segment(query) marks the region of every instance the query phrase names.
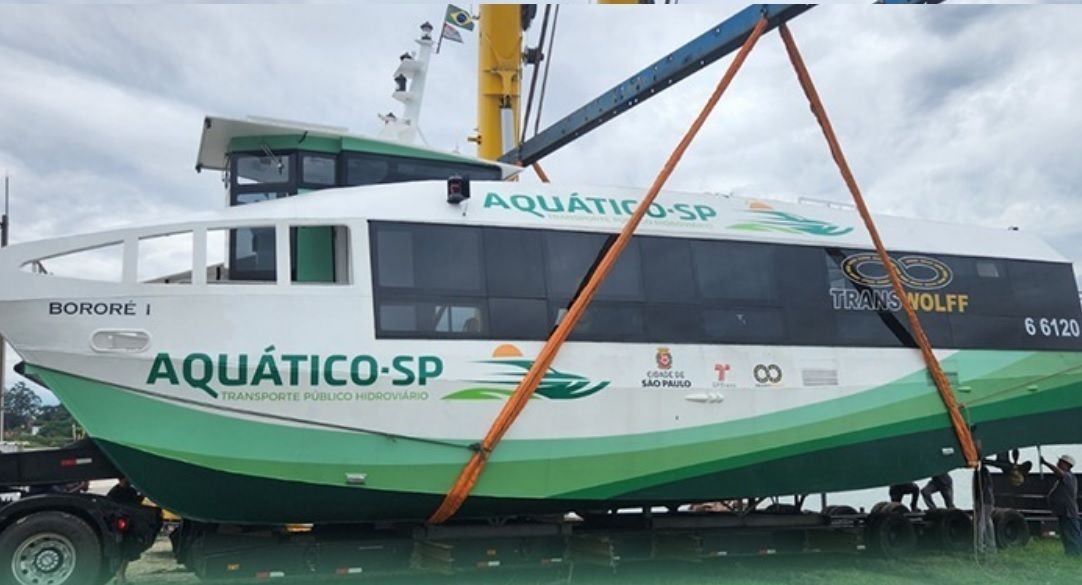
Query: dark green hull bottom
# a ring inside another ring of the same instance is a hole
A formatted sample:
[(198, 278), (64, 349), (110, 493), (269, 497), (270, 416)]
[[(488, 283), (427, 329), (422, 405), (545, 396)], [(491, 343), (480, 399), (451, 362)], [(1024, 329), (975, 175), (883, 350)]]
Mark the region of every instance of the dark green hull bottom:
[[(882, 486), (926, 477), (965, 465), (951, 430), (942, 429), (872, 441), (818, 449), (810, 445), (808, 454), (782, 457), (757, 464), (720, 471), (685, 469), (676, 477), (657, 476), (653, 488), (626, 491), (620, 497), (600, 500), (568, 494), (561, 498), (527, 499), (471, 497), (458, 514), (459, 518), (548, 514), (642, 505), (676, 504), (729, 498), (817, 493)], [(120, 469), (132, 470), (137, 487), (153, 497), (162, 506), (186, 518), (211, 522), (250, 524), (315, 523), (360, 523), (385, 520), (421, 521), (439, 506), (443, 495), (375, 490), (358, 487), (340, 487), (278, 480), (219, 471), (153, 455), (105, 441), (97, 442)], [(1082, 408), (980, 424), (976, 432), (988, 454), (1031, 445), (1082, 442)]]

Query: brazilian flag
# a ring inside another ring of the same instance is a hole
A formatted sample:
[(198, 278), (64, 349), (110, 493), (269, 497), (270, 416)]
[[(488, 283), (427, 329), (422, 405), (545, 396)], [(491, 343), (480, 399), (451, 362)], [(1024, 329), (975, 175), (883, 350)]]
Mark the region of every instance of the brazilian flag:
[(474, 27), (474, 18), (468, 11), (449, 4), (446, 11), (445, 22), (463, 29), (472, 31)]

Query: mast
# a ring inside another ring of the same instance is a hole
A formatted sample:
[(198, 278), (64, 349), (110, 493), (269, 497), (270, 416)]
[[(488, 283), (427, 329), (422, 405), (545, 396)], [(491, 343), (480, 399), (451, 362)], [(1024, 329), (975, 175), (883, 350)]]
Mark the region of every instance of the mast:
[[(6, 342), (1, 334), (0, 336), (0, 443), (4, 442), (5, 424), (4, 398), (6, 379)], [(5, 172), (4, 181), (4, 203), (3, 212), (0, 216), (0, 248), (6, 247), (8, 244), (10, 224), (9, 213), (9, 177)]]
[(520, 132), (518, 124), (519, 117), (522, 64), (522, 7), (517, 4), (504, 5), (490, 4), (480, 4), (478, 62), (478, 157), (495, 161), (506, 151), (516, 146)]
[(421, 25), (422, 36), (415, 41), (419, 47), (418, 53), (406, 53), (400, 56), (400, 63), (394, 74), (395, 90), (392, 94), (392, 98), (402, 103), (404, 107), (402, 118), (397, 117), (392, 113), (378, 116), (386, 124), (380, 134), (380, 138), (386, 138), (408, 144), (416, 143), (419, 138), (425, 144), (424, 136), (420, 128), (420, 117), (429, 63), (431, 57), (433, 43), (431, 35), (433, 28), (430, 23), (426, 22)]

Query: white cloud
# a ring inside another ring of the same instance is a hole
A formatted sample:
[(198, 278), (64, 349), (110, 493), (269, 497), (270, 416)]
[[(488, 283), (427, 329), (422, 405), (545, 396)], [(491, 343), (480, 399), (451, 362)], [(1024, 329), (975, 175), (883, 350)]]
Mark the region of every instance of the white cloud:
[[(390, 75), (421, 21), (440, 22), (443, 4), (371, 6), (6, 6), (0, 9), (0, 58), (5, 64), (4, 83), (0, 84), (0, 164), (13, 171), (16, 189), (16, 240), (43, 237), (222, 204), (220, 186), (213, 174), (192, 172), (202, 114), (265, 115), (347, 126), (364, 133), (379, 130), (375, 114), (393, 109)], [(934, 219), (1001, 226), (1012, 225), (1045, 234), (1075, 259), (1081, 234), (1072, 219), (1082, 211), (1077, 163), (1082, 122), (1071, 110), (1079, 102), (1082, 62), (1070, 57), (1079, 26), (1074, 7), (886, 6), (819, 6), (791, 24), (867, 198), (875, 210)], [(673, 177), (671, 187), (793, 199), (800, 196), (848, 199), (774, 32), (764, 37)], [(742, 7), (736, 3), (663, 7), (562, 6), (544, 119), (553, 121)], [(725, 59), (546, 159), (546, 168), (553, 179), (647, 186), (729, 62)], [(476, 37), (468, 37), (465, 45), (447, 43), (432, 68), (423, 127), (433, 145), (472, 151), (464, 139), (474, 129)]]

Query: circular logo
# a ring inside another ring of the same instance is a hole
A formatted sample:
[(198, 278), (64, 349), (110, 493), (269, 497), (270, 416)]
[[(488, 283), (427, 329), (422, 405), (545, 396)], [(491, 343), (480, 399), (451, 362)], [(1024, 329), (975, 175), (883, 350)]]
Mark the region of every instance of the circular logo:
[[(890, 259), (904, 286), (918, 290), (933, 290), (943, 288), (953, 281), (953, 273), (945, 263), (930, 257), (913, 255)], [(885, 267), (877, 254), (868, 252), (850, 255), (841, 262), (841, 268), (846, 278), (857, 284), (870, 287), (891, 287), (889, 276)]]
[(757, 383), (762, 384), (776, 384), (781, 382), (782, 378), (782, 370), (777, 364), (757, 364), (753, 370), (753, 376)]
[(462, 10), (458, 10), (453, 12), (451, 16), (451, 20), (455, 23), (460, 26), (464, 26), (469, 25), (472, 19), (469, 13)]
[(671, 353), (668, 348), (663, 347), (659, 347), (655, 356), (655, 361), (658, 369), (666, 370), (671, 369), (673, 362), (673, 358)]

